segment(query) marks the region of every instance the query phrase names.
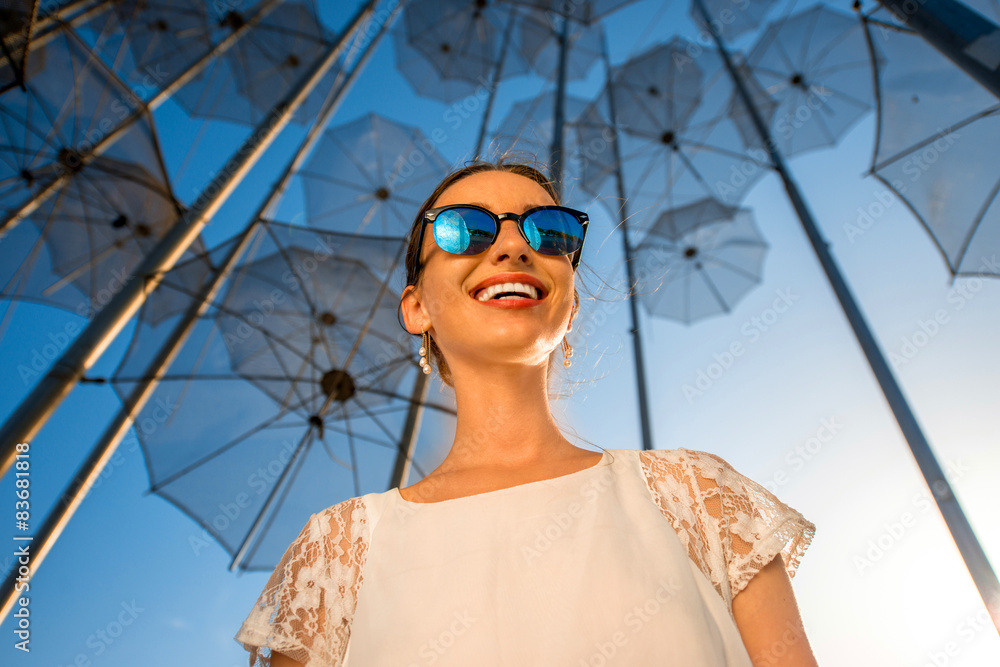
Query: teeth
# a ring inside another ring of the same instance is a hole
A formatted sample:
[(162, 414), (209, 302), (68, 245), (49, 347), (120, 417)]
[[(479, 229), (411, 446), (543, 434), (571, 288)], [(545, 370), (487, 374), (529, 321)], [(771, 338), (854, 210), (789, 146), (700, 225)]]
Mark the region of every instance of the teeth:
[[(476, 299), (483, 302), (493, 299), (497, 294), (506, 293), (517, 293), (523, 295), (524, 298), (529, 298), (535, 300), (539, 300), (538, 291), (535, 287), (521, 283), (509, 283), (495, 284), (490, 286), (482, 290)], [(518, 298), (508, 296), (503, 298)]]

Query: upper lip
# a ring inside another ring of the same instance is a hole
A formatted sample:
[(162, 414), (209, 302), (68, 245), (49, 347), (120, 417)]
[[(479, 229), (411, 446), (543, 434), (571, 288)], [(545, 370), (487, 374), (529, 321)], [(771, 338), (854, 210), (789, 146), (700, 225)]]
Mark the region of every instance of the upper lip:
[(502, 283), (520, 283), (535, 287), (539, 293), (539, 300), (543, 299), (547, 294), (547, 290), (541, 281), (531, 275), (523, 273), (501, 273), (490, 276), (479, 283), (470, 291), (470, 295), (474, 298), (484, 289), (492, 285)]

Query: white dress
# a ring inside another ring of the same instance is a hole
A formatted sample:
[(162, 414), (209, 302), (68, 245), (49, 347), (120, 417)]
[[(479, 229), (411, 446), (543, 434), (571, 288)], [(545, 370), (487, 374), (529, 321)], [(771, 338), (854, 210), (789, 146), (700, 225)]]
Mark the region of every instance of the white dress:
[(350, 499), (314, 514), (288, 549), (235, 638), (250, 652), (250, 665), (268, 666), (272, 649), (311, 667), (374, 667), (532, 665), (579, 667), (614, 665), (752, 666), (732, 616), (732, 599), (760, 569), (780, 553), (791, 577), (814, 534), (815, 525), (715, 455), (685, 449), (646, 451), (607, 449), (598, 465), (560, 477), (434, 503), (404, 501), (397, 489)]

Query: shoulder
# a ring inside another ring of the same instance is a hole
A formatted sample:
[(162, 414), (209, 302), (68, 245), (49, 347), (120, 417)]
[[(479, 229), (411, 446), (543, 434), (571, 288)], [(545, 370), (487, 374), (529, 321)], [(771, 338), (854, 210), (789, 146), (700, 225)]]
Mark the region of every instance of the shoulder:
[(683, 448), (667, 450), (637, 451), (638, 457), (644, 468), (659, 477), (669, 473), (677, 482), (683, 477), (693, 474), (700, 477), (718, 480), (734, 477), (743, 477), (726, 460), (719, 456), (708, 452)]
[(759, 484), (739, 472), (725, 459), (713, 453), (682, 448), (672, 450), (659, 450), (640, 452), (641, 467), (648, 486), (662, 500), (677, 503), (691, 503), (705, 507), (712, 516), (718, 517), (721, 513), (720, 503), (740, 507), (757, 506), (772, 507), (781, 503)]
[(373, 523), (377, 521), (389, 492), (372, 493), (346, 499), (317, 512), (310, 517), (309, 524), (322, 536), (328, 536), (350, 537), (352, 541), (359, 538), (366, 539), (370, 534)]
[(691, 465), (703, 465), (732, 468), (726, 460), (715, 454), (709, 452), (684, 448), (663, 449), (643, 451), (636, 450), (640, 457), (664, 462)]

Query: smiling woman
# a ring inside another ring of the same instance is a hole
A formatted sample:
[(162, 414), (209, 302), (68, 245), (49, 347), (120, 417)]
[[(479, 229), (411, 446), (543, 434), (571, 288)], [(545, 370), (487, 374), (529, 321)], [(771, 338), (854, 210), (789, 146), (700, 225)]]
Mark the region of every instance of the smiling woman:
[(539, 171), (522, 164), (476, 162), (445, 178), (420, 209), (408, 238), (407, 281), (399, 307), (408, 332), (423, 336), (422, 364), (428, 372), (432, 360), (443, 380), (455, 388), (458, 416), (454, 441), (442, 464), (412, 486), (352, 498), (312, 515), (284, 556), (236, 637), (250, 652), (253, 665), (546, 665), (661, 664), (706, 665), (815, 665), (789, 582), (814, 532), (813, 523), (712, 454), (684, 449), (641, 452), (625, 447), (596, 452), (578, 447), (565, 438), (551, 414), (547, 386), (557, 349), (568, 363), (572, 351), (566, 339), (580, 304), (574, 281), (588, 225), (587, 214), (560, 206), (551, 185)]

